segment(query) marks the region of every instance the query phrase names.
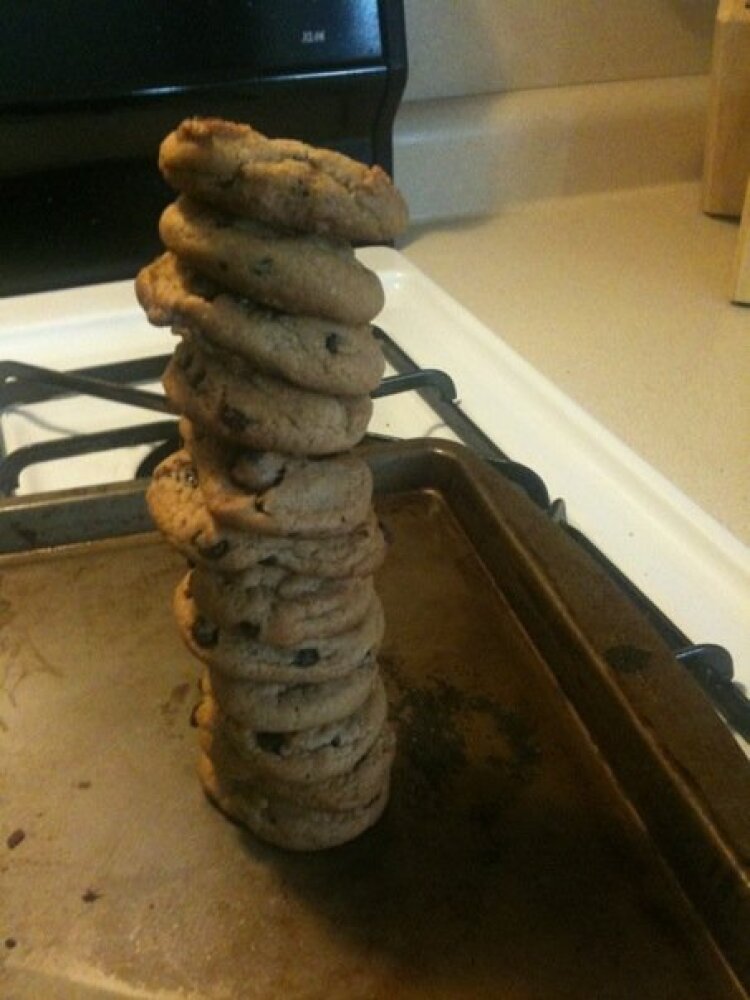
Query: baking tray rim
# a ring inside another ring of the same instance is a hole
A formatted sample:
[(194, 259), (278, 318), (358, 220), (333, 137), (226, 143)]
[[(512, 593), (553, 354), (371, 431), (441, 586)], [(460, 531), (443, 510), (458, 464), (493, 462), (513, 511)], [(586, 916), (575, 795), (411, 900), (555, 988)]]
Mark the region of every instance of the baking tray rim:
[[(497, 586), (503, 577), (502, 562), (512, 556), (515, 576), (505, 593), (519, 622), (535, 644), (542, 642), (545, 662), (556, 664), (555, 654), (564, 646), (575, 649), (577, 662), (558, 663), (555, 678), (610, 767), (689, 899), (706, 923), (739, 981), (750, 990), (750, 765), (694, 681), (678, 667), (670, 650), (629, 599), (595, 562), (521, 492), (462, 445), (434, 438), (365, 446), (363, 452), (373, 469), (377, 492), (433, 490), (449, 495), (463, 512), (462, 528), (491, 521), (497, 530), (490, 536), (471, 539)], [(145, 504), (146, 479), (131, 482), (6, 500), (0, 504), (0, 566), (118, 537), (153, 533)], [(619, 641), (619, 649), (648, 650), (648, 666), (638, 670), (618, 669), (585, 600), (586, 588), (603, 588), (621, 613), (623, 634), (636, 633), (632, 645)], [(692, 758), (685, 741), (685, 719), (660, 708), (647, 684), (656, 678), (658, 691), (678, 694), (691, 708), (690, 726), (711, 746), (712, 760)], [(549, 569), (575, 562), (576, 586), (566, 589)], [(554, 622), (540, 620), (540, 609), (554, 608)], [(608, 710), (598, 717), (603, 702)]]

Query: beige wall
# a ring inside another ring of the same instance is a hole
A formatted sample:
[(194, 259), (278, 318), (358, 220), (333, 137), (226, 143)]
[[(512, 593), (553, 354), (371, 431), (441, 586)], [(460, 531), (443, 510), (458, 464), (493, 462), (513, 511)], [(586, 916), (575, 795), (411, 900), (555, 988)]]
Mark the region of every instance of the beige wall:
[(603, 81), (702, 74), (708, 70), (716, 0), (405, 0), (410, 73), (405, 100), (454, 96)]

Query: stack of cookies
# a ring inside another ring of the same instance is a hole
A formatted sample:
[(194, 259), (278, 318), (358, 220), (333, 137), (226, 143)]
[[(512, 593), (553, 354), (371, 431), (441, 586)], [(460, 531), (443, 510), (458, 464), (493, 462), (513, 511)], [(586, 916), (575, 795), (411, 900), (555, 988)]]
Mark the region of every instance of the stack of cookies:
[(174, 611), (187, 647), (206, 665), (196, 718), (201, 745), (200, 774), (206, 792), (223, 810), (268, 842), (300, 851), (327, 848), (354, 838), (377, 820), (386, 805), (394, 742), (376, 656), (384, 631), (382, 607), (373, 586), (373, 574), (384, 558), (385, 543), (372, 506), (372, 478), (367, 464), (351, 450), (364, 436), (372, 408), (370, 394), (382, 377), (385, 362), (369, 323), (384, 304), (379, 278), (357, 261), (351, 243), (391, 240), (407, 224), (404, 202), (383, 171), (295, 141), (270, 140), (248, 127), (211, 119), (186, 121), (162, 143), (159, 168), (180, 195), (161, 217), (160, 234), (168, 251), (138, 275), (137, 295), (152, 324), (170, 326), (180, 340), (162, 381), (180, 420), (183, 448), (158, 466), (146, 495), (153, 518), (166, 539), (188, 557), (191, 568), (175, 593)]

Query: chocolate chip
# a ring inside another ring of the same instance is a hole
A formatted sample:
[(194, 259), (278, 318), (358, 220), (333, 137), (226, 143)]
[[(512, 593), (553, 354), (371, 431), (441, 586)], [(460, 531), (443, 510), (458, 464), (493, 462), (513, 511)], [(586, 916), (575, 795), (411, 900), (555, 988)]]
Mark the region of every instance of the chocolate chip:
[(4, 942), (6, 948), (11, 949), (15, 948), (17, 945), (16, 939), (12, 937), (7, 937)]
[(293, 662), (295, 666), (304, 667), (312, 666), (318, 663), (321, 656), (316, 648), (305, 648), (297, 651), (294, 657)]
[(246, 429), (250, 422), (247, 416), (237, 409), (226, 404), (224, 404), (221, 409), (219, 415), (220, 420), (228, 429), (240, 432)]
[(81, 897), (82, 901), (87, 903), (91, 903), (95, 902), (101, 898), (102, 894), (95, 891), (91, 889), (87, 889), (85, 893)]
[(284, 744), (284, 734), (265, 732), (261, 732), (256, 734), (257, 743), (260, 749), (273, 754), (280, 755)]
[(192, 369), (186, 376), (186, 380), (191, 387), (195, 389), (198, 388), (207, 376), (207, 372), (206, 368), (201, 366)]
[(197, 645), (202, 648), (207, 649), (213, 648), (218, 644), (219, 638), (219, 628), (215, 625), (199, 615), (194, 622), (191, 629), (191, 635)]
[(260, 626), (254, 622), (244, 621), (239, 624), (238, 628), (243, 638), (250, 640), (257, 640), (260, 633)]
[(18, 828), (7, 837), (6, 842), (7, 847), (12, 850), (21, 844), (25, 838), (26, 835), (24, 829)]
[(192, 488), (196, 488), (198, 485), (198, 477), (195, 468), (192, 466), (184, 466), (180, 472), (180, 481), (184, 484)]
[(219, 560), (226, 554), (229, 549), (229, 543), (227, 539), (223, 539), (218, 542), (210, 546), (204, 547), (196, 545), (200, 553), (205, 559), (212, 560)]
[(265, 277), (273, 270), (274, 262), (272, 257), (264, 257), (257, 261), (252, 268), (253, 274), (260, 277)]
[(331, 354), (336, 355), (339, 349), (340, 337), (337, 333), (331, 332), (326, 336), (325, 343), (326, 350)]

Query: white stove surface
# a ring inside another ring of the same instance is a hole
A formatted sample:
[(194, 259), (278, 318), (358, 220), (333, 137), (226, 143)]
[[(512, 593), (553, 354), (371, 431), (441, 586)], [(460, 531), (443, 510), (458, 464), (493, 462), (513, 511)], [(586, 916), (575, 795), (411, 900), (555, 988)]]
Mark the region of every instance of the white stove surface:
[[(361, 260), (378, 272), (386, 290), (386, 306), (377, 321), (419, 366), (445, 370), (456, 383), (461, 407), (510, 458), (530, 466), (544, 478), (551, 495), (564, 497), (570, 522), (586, 534), (693, 642), (716, 642), (731, 651), (738, 679), (750, 686), (750, 557), (746, 547), (564, 395), (394, 249), (369, 248), (360, 252)], [(64, 370), (171, 352), (176, 344), (170, 333), (150, 326), (137, 305), (131, 283), (125, 282), (0, 300), (0, 357)], [(96, 400), (66, 399), (4, 414), (0, 426), (7, 449), (58, 436), (165, 418), (160, 414)], [(43, 464), (24, 472), (20, 491), (28, 493), (127, 479), (150, 448), (106, 453), (90, 459)], [(371, 431), (398, 437), (454, 437), (415, 392), (376, 401)], [(153, 382), (142, 387), (159, 390)]]

